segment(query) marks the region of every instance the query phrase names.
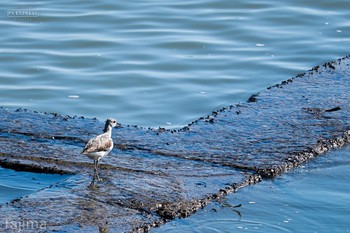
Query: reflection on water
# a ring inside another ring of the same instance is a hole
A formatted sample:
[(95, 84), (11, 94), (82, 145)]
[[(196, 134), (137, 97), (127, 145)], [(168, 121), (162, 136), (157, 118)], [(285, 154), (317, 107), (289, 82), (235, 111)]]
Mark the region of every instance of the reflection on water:
[[(350, 147), (345, 149), (331, 152), (328, 154), (318, 158), (302, 167), (291, 171), (273, 180), (264, 181), (256, 185), (251, 186), (238, 191), (237, 193), (228, 195), (225, 200), (221, 200), (220, 203), (212, 203), (197, 213), (186, 219), (178, 219), (152, 231), (153, 233), (168, 232), (265, 232), (350, 232), (349, 218), (350, 190), (348, 172), (350, 168)], [(226, 207), (225, 205), (236, 205), (243, 204), (238, 208)], [(239, 211), (240, 215), (235, 212)]]
[(16, 21), (16, 17), (0, 14), (1, 29), (0, 46), (0, 105), (7, 107), (20, 107), (34, 110), (98, 118), (102, 120), (114, 115), (121, 123), (148, 126), (179, 127), (222, 107), (245, 100), (252, 94), (271, 85), (303, 72), (316, 65), (347, 55), (350, 45), (350, 26), (348, 18), (350, 9), (348, 0), (321, 1), (221, 0), (181, 0), (172, 2), (159, 0), (147, 1), (101, 1), (87, 2), (75, 0), (71, 1), (1, 1), (0, 6), (5, 11), (18, 8), (31, 10), (39, 14), (30, 21)]
[(66, 175), (60, 175), (44, 174), (25, 172), (17, 172), (10, 169), (5, 169), (0, 167), (0, 204), (8, 202), (13, 200), (30, 194), (36, 191), (49, 186), (57, 182), (66, 178)]

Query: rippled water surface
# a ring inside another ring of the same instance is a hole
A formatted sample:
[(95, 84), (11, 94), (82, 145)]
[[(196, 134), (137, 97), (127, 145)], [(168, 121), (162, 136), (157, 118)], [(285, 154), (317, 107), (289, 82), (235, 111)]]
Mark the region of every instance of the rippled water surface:
[[(241, 190), (234, 194), (229, 195), (218, 203), (212, 203), (187, 219), (178, 219), (152, 231), (154, 233), (171, 232), (175, 233), (190, 232), (207, 233), (220, 232), (268, 232), (272, 233), (289, 232), (308, 232), (312, 233), (345, 232), (350, 232), (350, 225), (349, 221), (350, 189), (349, 185), (350, 179), (348, 172), (350, 168), (350, 147), (342, 150), (332, 152), (314, 160), (302, 167), (291, 171), (278, 178), (260, 183)], [(241, 207), (233, 207), (241, 204)]]
[[(28, 0), (1, 2), (0, 26), (0, 105), (7, 107), (20, 107), (34, 110), (92, 117), (103, 120), (108, 116), (116, 116), (121, 123), (148, 126), (180, 127), (199, 117), (224, 106), (246, 100), (252, 94), (324, 62), (339, 58), (349, 53), (350, 39), (350, 2), (346, 0), (324, 1), (303, 1), (239, 0), (235, 1), (191, 0), (168, 1), (152, 0), (128, 1), (43, 1)], [(12, 17), (10, 10), (32, 10), (38, 17)]]

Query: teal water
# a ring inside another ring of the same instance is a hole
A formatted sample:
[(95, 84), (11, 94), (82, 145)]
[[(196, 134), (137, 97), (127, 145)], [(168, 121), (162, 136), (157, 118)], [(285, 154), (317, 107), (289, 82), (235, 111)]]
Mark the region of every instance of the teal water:
[[(150, 0), (128, 1), (44, 1), (27, 0), (0, 2), (0, 106), (12, 108), (27, 108), (33, 110), (59, 113), (65, 115), (82, 115), (88, 117), (96, 117), (102, 121), (111, 115), (124, 124), (135, 124), (141, 126), (176, 128), (222, 107), (244, 101), (252, 94), (303, 72), (314, 66), (348, 55), (350, 46), (350, 4), (348, 0), (320, 1), (224, 0), (185, 0), (171, 1)], [(216, 211), (206, 210), (197, 215), (209, 214), (209, 218), (188, 223), (190, 228), (183, 228), (175, 222), (165, 226), (196, 231), (213, 226), (213, 231), (228, 232), (230, 228), (238, 231), (267, 229), (272, 232), (291, 231), (296, 227), (302, 232), (303, 224), (323, 223), (336, 219), (333, 232), (346, 232), (344, 218), (337, 216), (350, 216), (347, 210), (331, 207), (342, 202), (324, 205), (325, 201), (340, 197), (344, 199), (344, 206), (349, 204), (346, 194), (350, 191), (341, 179), (334, 178), (331, 183), (323, 182), (323, 174), (338, 174), (336, 169), (330, 170), (327, 164), (338, 156), (330, 156), (329, 160), (318, 163), (319, 172), (309, 176), (288, 175), (244, 189), (226, 200), (231, 204), (241, 204), (241, 219), (231, 208), (222, 208), (216, 202), (211, 205)], [(7, 170), (0, 180), (2, 200), (8, 200), (22, 196), (55, 182), (48, 177), (43, 177), (44, 186), (39, 185), (34, 179), (30, 182), (22, 181), (23, 173), (19, 173), (9, 187), (6, 183), (12, 173)], [(33, 11), (36, 17), (13, 17), (12, 10)], [(298, 199), (298, 210), (290, 207), (297, 197), (311, 197)], [(323, 209), (315, 208), (308, 212), (313, 201)], [(304, 232), (325, 232), (315, 227)], [(323, 184), (323, 192), (310, 185)], [(282, 210), (292, 210), (285, 218)], [(304, 178), (307, 183), (292, 183)], [(314, 195), (314, 190), (319, 191), (323, 195)], [(261, 195), (253, 196), (259, 189)], [(339, 170), (345, 173), (349, 167)], [(31, 186), (22, 188), (23, 183)], [(292, 211), (300, 211), (295, 216)]]
[[(173, 2), (156, 0), (124, 1), (43, 1), (28, 0), (24, 1), (0, 2), (0, 29), (0, 105), (6, 107), (18, 107), (41, 111), (98, 118), (102, 120), (112, 115), (122, 123), (156, 127), (179, 127), (222, 107), (246, 100), (251, 94), (305, 71), (312, 67), (348, 54), (350, 45), (350, 27), (349, 18), (350, 4), (349, 0), (321, 1), (289, 0), (285, 1), (257, 0), (218, 1), (208, 0), (181, 0)], [(38, 17), (11, 17), (6, 14), (11, 8), (37, 11)]]
[(312, 233), (345, 232), (350, 232), (349, 218), (350, 214), (350, 190), (349, 186), (350, 178), (348, 174), (350, 167), (350, 147), (338, 151), (334, 151), (315, 159), (304, 166), (291, 171), (273, 180), (268, 180), (241, 190), (234, 194), (229, 195), (218, 203), (211, 203), (202, 210), (186, 219), (178, 219), (152, 231), (154, 233), (171, 232), (175, 233), (190, 232), (202, 233), (237, 232), (269, 232), (273, 233), (286, 232), (308, 232)]

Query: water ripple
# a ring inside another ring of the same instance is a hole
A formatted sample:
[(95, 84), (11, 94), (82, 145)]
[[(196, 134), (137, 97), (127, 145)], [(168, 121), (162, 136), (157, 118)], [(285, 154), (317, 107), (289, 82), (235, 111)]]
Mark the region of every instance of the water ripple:
[[(13, 107), (21, 105), (41, 111), (59, 112), (63, 114), (82, 115), (103, 119), (113, 113), (118, 113), (118, 118), (122, 123), (149, 126), (168, 126), (167, 122), (172, 122), (172, 127), (179, 127), (186, 123), (218, 108), (237, 102), (243, 101), (252, 94), (268, 86), (295, 75), (323, 62), (345, 56), (349, 47), (349, 24), (347, 18), (349, 11), (347, 0), (309, 2), (274, 2), (269, 0), (259, 1), (223, 1), (199, 0), (168, 2), (154, 0), (134, 2), (114, 2), (110, 1), (96, 2), (63, 1), (57, 2), (35, 1), (19, 7), (38, 10), (40, 16), (26, 21), (19, 21), (5, 15), (0, 19), (3, 33), (1, 39), (0, 56), (2, 75), (0, 86), (1, 96), (0, 101), (8, 107)], [(12, 9), (20, 6), (12, 3), (2, 3), (3, 9)], [(80, 96), (79, 101), (64, 97), (75, 94)], [(24, 89), (29, 91), (19, 94)]]

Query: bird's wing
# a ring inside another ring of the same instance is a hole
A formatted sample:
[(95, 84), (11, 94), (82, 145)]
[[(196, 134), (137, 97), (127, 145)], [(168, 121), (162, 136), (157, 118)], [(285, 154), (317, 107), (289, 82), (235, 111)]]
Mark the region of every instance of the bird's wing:
[(88, 153), (103, 151), (107, 151), (113, 144), (113, 142), (111, 138), (107, 135), (105, 134), (103, 134), (91, 139), (90, 139), (81, 153), (83, 154)]

